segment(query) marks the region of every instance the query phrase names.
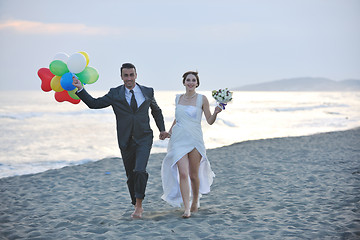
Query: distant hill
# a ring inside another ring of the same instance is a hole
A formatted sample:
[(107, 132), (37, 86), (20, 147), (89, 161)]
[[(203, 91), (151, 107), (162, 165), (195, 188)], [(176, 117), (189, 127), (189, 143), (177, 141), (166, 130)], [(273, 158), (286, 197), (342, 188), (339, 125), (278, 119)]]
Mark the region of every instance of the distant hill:
[(306, 77), (302, 78), (296, 78), (286, 79), (256, 84), (250, 85), (246, 85), (232, 90), (239, 91), (360, 91), (360, 80), (351, 79), (347, 80), (340, 81), (336, 81), (325, 78), (315, 78)]

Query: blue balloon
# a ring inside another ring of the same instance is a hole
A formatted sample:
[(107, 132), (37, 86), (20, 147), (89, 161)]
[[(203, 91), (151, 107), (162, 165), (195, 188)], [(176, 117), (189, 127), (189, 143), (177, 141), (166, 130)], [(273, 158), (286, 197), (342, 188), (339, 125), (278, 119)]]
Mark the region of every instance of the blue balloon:
[(73, 84), (73, 75), (74, 77), (73, 73), (69, 72), (64, 74), (63, 74), (61, 78), (60, 83), (63, 89), (69, 91), (71, 91), (75, 89), (76, 88)]

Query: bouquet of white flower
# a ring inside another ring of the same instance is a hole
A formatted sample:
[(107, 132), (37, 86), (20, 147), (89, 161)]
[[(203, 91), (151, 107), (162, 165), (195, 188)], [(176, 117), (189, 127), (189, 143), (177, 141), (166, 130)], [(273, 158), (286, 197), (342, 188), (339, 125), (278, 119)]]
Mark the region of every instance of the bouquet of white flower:
[(225, 109), (226, 104), (232, 100), (232, 92), (231, 92), (226, 88), (224, 89), (219, 89), (218, 91), (214, 90), (213, 89), (212, 94), (213, 98), (217, 101), (219, 107), (222, 107), (220, 108)]

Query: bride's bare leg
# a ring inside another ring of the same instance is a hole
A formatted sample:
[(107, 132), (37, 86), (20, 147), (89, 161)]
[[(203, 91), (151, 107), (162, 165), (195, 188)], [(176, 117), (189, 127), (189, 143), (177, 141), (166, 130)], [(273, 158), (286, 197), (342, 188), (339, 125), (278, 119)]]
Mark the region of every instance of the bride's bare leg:
[(190, 207), (190, 196), (189, 177), (189, 160), (187, 155), (184, 156), (184, 157), (180, 159), (177, 163), (179, 173), (180, 181), (180, 189), (182, 196), (183, 201), (185, 210), (183, 216), (185, 218), (187, 218), (191, 216)]
[(188, 154), (189, 156), (189, 175), (190, 175), (192, 191), (193, 195), (193, 199), (191, 207), (191, 212), (197, 212), (198, 210), (199, 187), (200, 183), (199, 176), (199, 169), (201, 158), (201, 154), (195, 149)]

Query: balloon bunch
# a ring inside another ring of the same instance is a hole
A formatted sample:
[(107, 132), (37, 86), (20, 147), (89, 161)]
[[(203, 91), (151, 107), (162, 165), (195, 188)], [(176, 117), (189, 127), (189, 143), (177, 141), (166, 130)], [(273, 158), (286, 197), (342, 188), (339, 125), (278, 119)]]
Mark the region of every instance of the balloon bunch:
[(41, 89), (46, 92), (53, 90), (55, 91), (55, 97), (56, 101), (60, 102), (67, 101), (74, 104), (78, 104), (80, 100), (75, 93), (77, 90), (75, 86), (73, 86), (73, 75), (83, 83), (81, 84), (91, 84), (97, 81), (99, 77), (98, 71), (95, 68), (88, 66), (89, 62), (89, 55), (85, 52), (79, 52), (73, 54), (70, 56), (65, 53), (57, 53), (54, 58), (54, 60), (50, 63), (49, 68), (40, 68), (38, 71), (38, 75), (42, 82)]

